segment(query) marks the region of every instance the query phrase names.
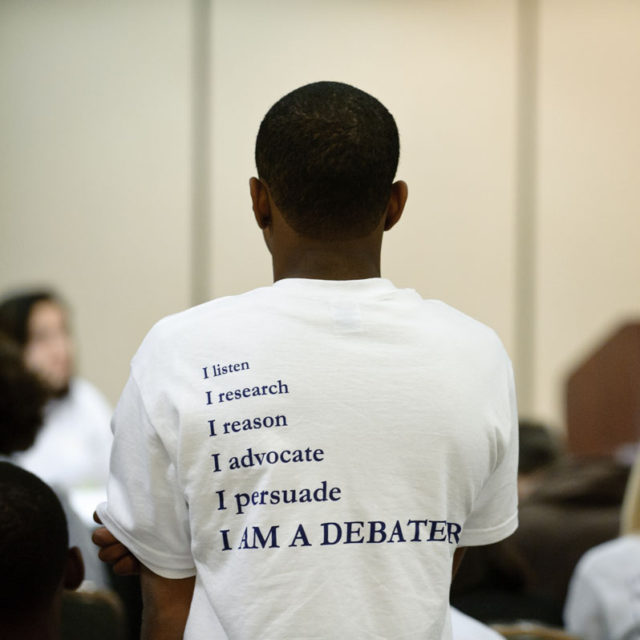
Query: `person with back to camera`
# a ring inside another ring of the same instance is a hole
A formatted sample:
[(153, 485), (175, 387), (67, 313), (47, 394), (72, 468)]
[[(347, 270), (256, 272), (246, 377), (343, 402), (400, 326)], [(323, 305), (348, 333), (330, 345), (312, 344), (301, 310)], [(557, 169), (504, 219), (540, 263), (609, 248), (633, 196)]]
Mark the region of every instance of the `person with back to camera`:
[(628, 483), (621, 514), (621, 534), (619, 538), (606, 542), (591, 549), (584, 554), (576, 567), (571, 580), (564, 611), (565, 624), (568, 630), (586, 640), (640, 640), (640, 447)]
[(15, 457), (14, 461), (51, 484), (66, 491), (78, 512), (89, 525), (93, 511), (92, 505), (104, 495), (108, 471), (111, 436), (109, 425), (112, 411), (104, 396), (90, 383), (74, 374), (74, 351), (70, 330), (68, 309), (58, 296), (47, 290), (16, 292), (4, 298), (0, 304), (0, 329), (20, 346), (25, 365), (41, 379), (52, 396), (46, 408), (43, 426), (34, 445), (22, 454)]
[(132, 361), (130, 376), (116, 409), (108, 502), (97, 507), (106, 528), (96, 534), (103, 559), (115, 563), (128, 548), (140, 562), (143, 597), (143, 638), (164, 639), (451, 638), (448, 588), (465, 546), (493, 543), (511, 534), (517, 526), (517, 415), (511, 365), (497, 336), (490, 329), (439, 301), (423, 300), (414, 290), (397, 288), (379, 275), (382, 235), (399, 221), (407, 198), (407, 184), (394, 180), (399, 154), (398, 132), (393, 117), (377, 99), (347, 84), (320, 81), (300, 88), (279, 99), (261, 122), (256, 144), (257, 177), (249, 181), (254, 215), (272, 257), (275, 285), (215, 300), (161, 320), (149, 333)]

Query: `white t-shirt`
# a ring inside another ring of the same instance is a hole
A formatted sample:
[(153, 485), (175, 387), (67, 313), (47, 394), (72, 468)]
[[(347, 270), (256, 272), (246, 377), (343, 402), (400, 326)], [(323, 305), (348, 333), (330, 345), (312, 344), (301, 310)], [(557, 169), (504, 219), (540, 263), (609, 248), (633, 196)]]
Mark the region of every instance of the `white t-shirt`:
[(458, 546), (489, 544), (508, 536), (517, 527), (517, 416), (511, 366), (500, 342), (492, 330), (438, 301), (425, 301), (413, 290), (399, 290), (388, 280), (378, 278), (349, 281), (286, 279), (239, 296), (218, 299), (162, 320), (150, 331), (132, 362), (130, 377), (116, 410), (108, 503), (98, 509), (105, 524), (150, 570), (169, 579), (197, 575), (185, 639), (451, 638), (448, 597), (453, 553)]
[(68, 496), (75, 509), (82, 517), (85, 522), (93, 524), (92, 516), (96, 503), (105, 499), (112, 439), (110, 428), (112, 409), (102, 394), (89, 382), (80, 378), (72, 378), (69, 392), (65, 397), (49, 401), (46, 406), (43, 425), (33, 446), (27, 451), (15, 456), (16, 463), (35, 474), (48, 483), (63, 490)]
[(571, 580), (564, 612), (565, 624), (568, 631), (578, 635), (585, 640), (640, 640), (640, 535), (628, 535), (597, 546), (585, 553), (577, 565)]

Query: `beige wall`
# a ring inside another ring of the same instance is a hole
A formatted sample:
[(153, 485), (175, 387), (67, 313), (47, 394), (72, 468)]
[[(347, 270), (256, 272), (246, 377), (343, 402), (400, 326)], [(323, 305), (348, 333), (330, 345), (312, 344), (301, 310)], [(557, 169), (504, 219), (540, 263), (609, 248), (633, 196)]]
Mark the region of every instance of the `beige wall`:
[(541, 5), (538, 146), (537, 311), (536, 343), (537, 347), (535, 407), (540, 416), (562, 421), (564, 382), (567, 372), (622, 322), (631, 318), (640, 319), (640, 172), (640, 3), (630, 0), (588, 0), (564, 1), (547, 0)]
[(74, 323), (79, 345), (79, 369), (115, 400), (126, 380), (129, 359), (149, 326), (161, 316), (189, 305), (189, 178), (190, 54), (188, 5), (152, 0), (140, 1), (82, 2), (74, 0), (41, 2), (15, 0), (0, 2), (0, 143), (2, 168), (0, 175), (0, 292), (32, 284), (49, 284), (60, 290), (74, 308)]
[[(0, 3), (0, 94), (0, 140), (4, 164), (0, 176), (0, 291), (28, 282), (52, 282), (66, 294), (76, 308), (82, 371), (115, 399), (126, 374), (127, 363), (146, 329), (159, 317), (189, 305), (194, 279), (203, 281), (210, 296), (226, 295), (270, 282), (270, 263), (249, 208), (247, 180), (253, 173), (253, 143), (261, 116), (280, 95), (305, 82), (328, 78), (354, 83), (379, 97), (397, 117), (403, 152), (398, 176), (410, 184), (410, 198), (404, 221), (387, 238), (383, 259), (384, 275), (427, 296), (441, 298), (495, 327), (514, 357), (531, 341), (536, 359), (517, 363), (517, 370), (532, 367), (532, 385), (522, 392), (525, 412), (562, 423), (559, 386), (569, 366), (621, 317), (640, 314), (637, 277), (640, 272), (640, 189), (634, 175), (640, 147), (637, 128), (640, 5), (632, 1), (541, 0), (531, 4), (539, 11), (535, 118), (536, 164), (531, 243), (534, 250), (533, 330), (528, 336), (518, 324), (517, 193), (524, 176), (518, 161), (518, 55), (522, 54), (516, 2), (490, 1), (279, 0), (275, 2), (211, 0), (209, 76), (194, 79), (210, 89), (210, 137), (200, 140), (210, 157), (206, 223), (192, 216), (192, 126), (199, 130), (192, 111), (192, 22), (203, 18), (202, 2), (83, 2), (71, 0), (37, 4), (15, 0)], [(190, 271), (192, 224), (204, 234), (205, 253)]]
[(296, 86), (315, 80), (332, 79), (356, 84), (379, 98), (395, 115), (401, 132), (401, 159), (398, 177), (407, 180), (411, 194), (403, 222), (388, 235), (383, 253), (383, 273), (401, 286), (411, 286), (427, 297), (443, 298), (495, 327), (508, 345), (513, 347), (513, 231), (515, 127), (515, 4), (499, 2), (367, 2), (331, 0), (321, 3), (284, 0), (271, 4), (267, 12), (261, 0), (248, 0), (241, 3), (215, 2), (212, 19), (213, 155), (212, 197), (214, 220), (211, 241), (213, 252), (213, 293), (220, 296), (269, 282), (270, 266), (249, 207), (247, 178), (254, 173), (253, 146), (260, 119), (275, 100)]

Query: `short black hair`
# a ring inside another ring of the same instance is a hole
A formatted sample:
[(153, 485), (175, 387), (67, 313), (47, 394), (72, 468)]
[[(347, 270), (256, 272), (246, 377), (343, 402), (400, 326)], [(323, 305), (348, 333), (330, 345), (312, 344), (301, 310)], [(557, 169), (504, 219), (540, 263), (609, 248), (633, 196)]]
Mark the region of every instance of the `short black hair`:
[(21, 348), (25, 347), (29, 339), (28, 328), (29, 319), (34, 306), (40, 302), (51, 302), (64, 306), (58, 295), (47, 289), (27, 291), (17, 292), (6, 297), (0, 302), (0, 330), (17, 343)]
[(23, 361), (20, 347), (0, 332), (0, 454), (8, 455), (31, 448), (43, 421), (43, 410), (49, 395), (44, 385), (33, 372), (28, 371)]
[(255, 157), (259, 177), (268, 184), (272, 198), (291, 227), (301, 235), (324, 240), (351, 239), (365, 236), (376, 228), (387, 204), (399, 160), (399, 135), (394, 118), (378, 100), (365, 92), (347, 84), (326, 81), (309, 84), (290, 92), (273, 105), (262, 120), (256, 140)]
[(559, 459), (561, 453), (559, 444), (551, 429), (543, 423), (529, 419), (521, 418), (519, 422), (519, 473), (525, 474), (530, 473), (549, 467)]
[(0, 462), (0, 614), (3, 618), (12, 617), (48, 603), (54, 595), (63, 578), (69, 542), (66, 517), (59, 500), (51, 488), (35, 475), (8, 462)]

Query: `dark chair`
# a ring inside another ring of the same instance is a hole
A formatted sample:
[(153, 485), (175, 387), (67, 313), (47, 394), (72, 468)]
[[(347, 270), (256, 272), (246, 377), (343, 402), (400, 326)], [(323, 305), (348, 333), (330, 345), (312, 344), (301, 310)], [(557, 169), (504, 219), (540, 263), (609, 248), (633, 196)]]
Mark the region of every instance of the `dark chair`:
[(61, 636), (62, 640), (114, 640), (128, 640), (123, 606), (117, 595), (109, 591), (84, 592), (80, 591), (65, 591), (63, 596), (61, 621), (62, 631)]
[(540, 625), (526, 622), (519, 622), (519, 623), (507, 625), (492, 625), (492, 628), (509, 640), (580, 640), (579, 637), (569, 634), (560, 629)]

